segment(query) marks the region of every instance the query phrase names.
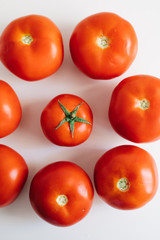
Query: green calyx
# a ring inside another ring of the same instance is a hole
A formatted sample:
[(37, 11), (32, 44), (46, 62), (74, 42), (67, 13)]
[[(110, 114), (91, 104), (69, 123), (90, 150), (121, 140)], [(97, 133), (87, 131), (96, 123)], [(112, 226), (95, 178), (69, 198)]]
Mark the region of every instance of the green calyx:
[(77, 112), (79, 108), (83, 103), (81, 103), (71, 112), (68, 111), (62, 104), (58, 99), (58, 102), (65, 115), (65, 117), (54, 130), (54, 131), (56, 130), (62, 125), (66, 122), (70, 123), (69, 124), (70, 129), (72, 137), (73, 139), (74, 128), (75, 122), (79, 122), (89, 124), (91, 125), (91, 123), (82, 118), (78, 117), (77, 116)]

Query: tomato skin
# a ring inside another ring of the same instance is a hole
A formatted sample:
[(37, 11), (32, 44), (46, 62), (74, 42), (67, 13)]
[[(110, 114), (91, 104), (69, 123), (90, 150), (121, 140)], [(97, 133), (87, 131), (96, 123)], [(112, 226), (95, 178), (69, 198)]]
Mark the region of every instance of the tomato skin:
[[(117, 15), (113, 13), (106, 12), (102, 12), (90, 16), (81, 21), (75, 28), (71, 36), (70, 41), (70, 50), (73, 61), (78, 68), (84, 73), (91, 78), (96, 79), (111, 79), (120, 75), (124, 73), (129, 67), (135, 58), (137, 53), (138, 44), (136, 34), (131, 24), (122, 18)], [(97, 39), (101, 37), (107, 37), (109, 44), (108, 48), (103, 48), (99, 47)]]
[[(156, 193), (158, 185), (158, 174), (156, 164), (152, 156), (146, 151), (138, 147), (129, 145), (122, 145), (114, 148), (106, 152), (98, 161), (95, 167), (94, 173), (94, 177), (95, 185), (97, 192), (102, 199), (112, 207), (125, 210), (129, 210), (139, 208), (143, 206), (153, 198)], [(123, 192), (118, 189), (117, 184), (118, 180), (124, 177), (128, 179), (130, 184), (128, 191)]]
[(17, 198), (21, 191), (27, 179), (28, 175), (28, 168), (26, 163), (20, 154), (19, 154), (15, 151), (9, 147), (1, 144), (0, 147), (0, 198), (0, 207), (4, 207), (10, 205)]
[(22, 112), (20, 103), (18, 98), (16, 94), (9, 84), (1, 80), (0, 81), (0, 138), (2, 138), (12, 133), (18, 126), (21, 120)]
[[(75, 164), (70, 162), (60, 161), (62, 162), (56, 162), (48, 165), (39, 171), (34, 177), (31, 184), (30, 191), (30, 200), (33, 208), (39, 216), (48, 222), (54, 225), (63, 227), (72, 225), (79, 221), (86, 216), (90, 209), (92, 204), (94, 193), (92, 184), (88, 176), (85, 171)], [(61, 207), (57, 202), (57, 197), (62, 194), (67, 196), (68, 200), (67, 204)]]
[[(133, 142), (137, 142), (138, 143), (154, 141), (160, 139), (160, 121), (159, 123), (160, 115), (159, 109), (160, 103), (160, 80), (152, 76), (144, 75), (134, 75), (136, 76), (129, 77), (121, 81), (113, 91), (110, 103), (109, 112), (109, 116), (110, 122), (115, 131), (123, 137)], [(147, 109), (143, 109), (139, 107), (140, 100), (147, 100), (149, 105)]]
[[(82, 143), (87, 140), (90, 135), (92, 130), (93, 120), (93, 115), (91, 110), (88, 104), (81, 98), (75, 95), (69, 94), (61, 94), (52, 99), (49, 103), (44, 109), (41, 115), (41, 126), (44, 133), (47, 138), (53, 143), (60, 146), (67, 146), (69, 147), (78, 145)], [(72, 138), (70, 127), (67, 121), (56, 130), (55, 129), (61, 121), (63, 118), (64, 120), (65, 115), (60, 106), (58, 102), (59, 101), (71, 112), (77, 105), (82, 103), (82, 104), (79, 108), (76, 116), (84, 119), (91, 123), (91, 124), (82, 123), (78, 122), (75, 122), (73, 136)]]
[[(29, 81), (33, 81), (42, 79), (49, 76), (58, 70), (63, 60), (63, 45), (61, 33), (55, 24), (51, 20), (46, 17), (38, 15), (28, 15), (14, 20), (5, 28), (1, 36), (0, 41), (0, 55), (2, 63), (14, 74), (20, 78)], [(31, 36), (33, 40), (30, 44), (24, 44), (21, 39), (25, 36)]]

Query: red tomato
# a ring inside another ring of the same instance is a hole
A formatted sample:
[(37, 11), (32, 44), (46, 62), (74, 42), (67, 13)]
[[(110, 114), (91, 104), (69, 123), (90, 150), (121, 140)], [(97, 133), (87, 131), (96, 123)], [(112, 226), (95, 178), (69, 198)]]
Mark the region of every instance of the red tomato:
[(116, 132), (125, 138), (131, 141), (139, 143), (144, 142), (148, 142), (156, 140), (160, 138), (160, 113), (159, 109), (160, 103), (160, 80), (154, 77), (145, 75), (138, 75), (127, 78), (120, 82), (113, 92), (111, 99), (109, 110), (109, 118), (112, 125)]
[(108, 151), (100, 158), (95, 167), (94, 177), (96, 190), (100, 197), (106, 202), (113, 207), (121, 209), (133, 209), (141, 207), (151, 200), (155, 194), (157, 190), (158, 182), (158, 177), (157, 168), (154, 160), (150, 154), (146, 151), (138, 147), (127, 145), (116, 147)]
[(37, 173), (34, 177), (31, 184), (30, 191), (30, 199), (32, 206), (39, 216), (48, 222), (54, 225), (61, 226), (68, 226), (74, 224), (79, 221), (86, 216), (90, 209), (92, 204), (94, 194), (92, 184), (88, 176), (85, 171), (75, 164), (70, 162), (57, 162), (46, 166)]
[(85, 101), (79, 97), (74, 95), (68, 94), (62, 94), (52, 99), (50, 103), (46, 106), (42, 113), (41, 118), (41, 123), (42, 129), (44, 133), (49, 140), (55, 144), (62, 146), (73, 146), (78, 145), (84, 142), (89, 136), (92, 130), (93, 118), (91, 109)]
[(37, 15), (29, 15), (17, 19), (11, 22), (4, 30), (0, 39), (0, 55), (2, 63), (13, 73), (22, 79), (30, 81), (39, 80), (49, 76), (58, 70), (58, 69), (62, 63), (63, 57), (63, 46), (61, 33), (55, 24), (51, 20), (46, 17)]
[(12, 149), (4, 145), (0, 145), (0, 207), (2, 207), (6, 206), (10, 204), (17, 198), (21, 191), (27, 179), (28, 175), (28, 168), (26, 163), (22, 157), (22, 156)]
[(0, 81), (0, 138), (4, 137), (8, 135), (14, 131), (18, 126), (20, 122), (22, 113), (21, 106), (18, 98), (16, 94), (12, 88), (11, 89), (10, 85), (5, 82), (1, 80)]
[(74, 30), (71, 37), (70, 42), (70, 49), (72, 58), (76, 66), (83, 72), (88, 76), (94, 79), (110, 79), (118, 76), (125, 72), (129, 67), (135, 58), (137, 51), (137, 39), (136, 34), (133, 28), (130, 23), (125, 20), (117, 15), (113, 13), (103, 12), (88, 17), (79, 23)]

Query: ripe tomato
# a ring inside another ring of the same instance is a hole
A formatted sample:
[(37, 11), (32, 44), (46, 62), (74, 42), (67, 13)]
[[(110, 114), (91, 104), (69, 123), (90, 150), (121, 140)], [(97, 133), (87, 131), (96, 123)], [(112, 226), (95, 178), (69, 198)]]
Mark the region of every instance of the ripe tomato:
[(108, 151), (100, 158), (95, 167), (94, 175), (95, 185), (97, 192), (102, 199), (106, 202), (113, 207), (121, 209), (133, 209), (141, 207), (151, 200), (155, 194), (157, 190), (158, 182), (158, 177), (157, 168), (154, 160), (150, 154), (146, 151), (138, 147), (127, 145), (116, 147)]
[(92, 130), (93, 118), (91, 109), (85, 101), (79, 97), (74, 95), (68, 94), (59, 95), (50, 101), (43, 111), (41, 117), (41, 123), (42, 129), (44, 133), (49, 140), (55, 144), (62, 146), (73, 146), (78, 145), (85, 141), (89, 136)]
[(94, 79), (110, 79), (118, 76), (125, 72), (129, 67), (135, 58), (137, 51), (137, 39), (136, 34), (133, 28), (130, 23), (125, 20), (117, 15), (113, 13), (103, 12), (88, 17), (79, 23), (74, 30), (70, 39), (70, 50), (72, 58), (76, 66), (83, 72), (88, 76)]
[(11, 22), (4, 30), (0, 39), (0, 55), (2, 63), (13, 73), (22, 79), (30, 81), (39, 80), (49, 76), (57, 71), (61, 64), (63, 59), (63, 46), (61, 34), (59, 30), (55, 24), (51, 20), (46, 17), (37, 15), (29, 15), (17, 19)]
[(4, 145), (0, 145), (0, 207), (2, 207), (6, 206), (10, 204), (17, 198), (21, 191), (27, 179), (28, 175), (28, 168), (26, 163), (22, 157), (22, 156), (12, 149)]
[(18, 98), (16, 94), (12, 88), (11, 89), (10, 85), (5, 82), (1, 80), (0, 81), (0, 138), (4, 137), (8, 135), (14, 131), (18, 126), (20, 122), (22, 113), (21, 106)]
[(160, 103), (160, 80), (154, 77), (145, 75), (139, 75), (135, 76), (129, 77), (120, 82), (113, 92), (111, 99), (109, 110), (109, 118), (112, 125), (116, 132), (125, 138), (131, 141), (139, 143), (143, 142), (147, 142), (156, 140), (160, 138), (160, 113), (159, 109)]
[(48, 222), (54, 225), (61, 226), (68, 226), (74, 224), (79, 221), (86, 216), (90, 209), (92, 204), (94, 194), (92, 184), (88, 176), (85, 171), (75, 164), (70, 162), (57, 162), (48, 165), (39, 171), (34, 177), (31, 184), (30, 191), (30, 199), (32, 206), (39, 216)]

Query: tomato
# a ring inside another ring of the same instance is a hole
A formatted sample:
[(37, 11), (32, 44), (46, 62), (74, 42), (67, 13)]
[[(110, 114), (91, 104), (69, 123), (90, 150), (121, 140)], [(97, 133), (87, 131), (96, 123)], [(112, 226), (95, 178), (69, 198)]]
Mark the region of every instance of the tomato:
[(18, 98), (16, 94), (12, 88), (11, 89), (10, 85), (5, 82), (1, 80), (0, 81), (0, 138), (4, 137), (8, 135), (14, 131), (18, 126), (20, 122), (22, 114), (21, 106)]
[(30, 200), (33, 208), (39, 216), (48, 222), (54, 225), (59, 226), (68, 226), (74, 224), (79, 221), (86, 216), (90, 209), (91, 208), (94, 194), (92, 184), (88, 176), (85, 171), (75, 164), (70, 162), (56, 162), (48, 165), (39, 171), (34, 177), (31, 183), (30, 190)]
[(142, 75), (138, 75), (129, 77), (120, 82), (117, 87), (113, 91), (110, 103), (109, 112), (109, 117), (111, 124), (117, 133), (123, 137), (133, 142), (137, 142), (137, 143), (154, 141), (160, 138), (160, 113), (159, 109), (160, 103), (160, 80), (152, 76)]
[(131, 24), (122, 18), (115, 14), (107, 12), (103, 12), (88, 17), (81, 21), (75, 28), (71, 36), (70, 41), (70, 50), (73, 61), (78, 68), (84, 73), (88, 76), (94, 79), (110, 79), (118, 76), (124, 73), (129, 67), (135, 58), (137, 51), (137, 39), (136, 34)]
[(28, 168), (26, 163), (20, 154), (19, 154), (15, 151), (9, 147), (1, 144), (0, 147), (0, 207), (4, 207), (12, 203), (17, 198), (21, 191), (27, 179), (28, 175)]
[(94, 177), (95, 185), (98, 195), (107, 203), (113, 207), (126, 210), (139, 208), (143, 206), (153, 198), (157, 190), (158, 184), (158, 174), (156, 164), (152, 156), (146, 151), (138, 147), (129, 145), (122, 145), (114, 148), (108, 151), (100, 158), (96, 164), (94, 172)]
[(79, 97), (74, 95), (68, 94), (57, 95), (54, 99), (52, 99), (43, 111), (41, 117), (41, 123), (42, 129), (47, 138), (52, 142), (57, 145), (64, 146), (73, 146), (78, 145), (86, 141), (90, 134), (92, 130), (93, 118), (91, 109), (85, 101)]
[(58, 69), (62, 63), (63, 57), (63, 46), (61, 33), (55, 24), (51, 20), (46, 17), (37, 15), (31, 15), (17, 18), (9, 24), (4, 30), (1, 36), (0, 41), (0, 55), (2, 63), (13, 73), (20, 78), (30, 81), (39, 80), (49, 76), (58, 70)]

